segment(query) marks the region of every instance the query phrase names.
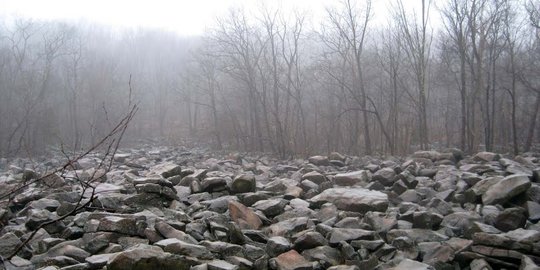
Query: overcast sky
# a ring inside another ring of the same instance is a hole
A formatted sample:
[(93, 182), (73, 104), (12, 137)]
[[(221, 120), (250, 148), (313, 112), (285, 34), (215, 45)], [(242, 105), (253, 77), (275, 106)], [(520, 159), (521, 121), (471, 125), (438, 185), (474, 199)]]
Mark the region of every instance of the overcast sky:
[[(278, 2), (282, 9), (290, 10), (294, 8), (308, 11), (314, 22), (325, 17), (325, 8), (337, 4), (338, 0), (284, 0), (280, 1), (272, 0), (0, 0), (0, 15), (7, 16), (20, 16), (41, 19), (61, 19), (75, 21), (81, 20), (116, 26), (145, 26), (155, 28), (162, 28), (174, 31), (184, 35), (197, 35), (203, 33), (205, 29), (214, 25), (216, 17), (224, 14), (229, 8), (243, 6), (249, 12), (255, 12), (260, 9), (261, 5), (274, 5)], [(374, 18), (374, 24), (385, 24), (390, 0), (373, 0)], [(408, 5), (419, 6), (420, 0), (403, 0)]]

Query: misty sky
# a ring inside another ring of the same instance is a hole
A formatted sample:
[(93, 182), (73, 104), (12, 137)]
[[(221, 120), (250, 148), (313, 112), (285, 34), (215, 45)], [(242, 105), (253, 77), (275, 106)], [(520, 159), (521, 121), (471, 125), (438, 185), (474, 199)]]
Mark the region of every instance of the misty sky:
[[(249, 12), (257, 12), (262, 5), (278, 5), (287, 10), (297, 9), (307, 11), (314, 23), (325, 16), (325, 8), (337, 4), (338, 0), (288, 0), (284, 1), (264, 0), (145, 0), (57, 0), (0, 0), (0, 15), (6, 16), (20, 16), (41, 19), (65, 19), (75, 21), (81, 20), (109, 25), (136, 27), (141, 26), (171, 30), (184, 35), (195, 35), (203, 33), (205, 29), (214, 25), (216, 17), (224, 14), (229, 8), (243, 6)], [(388, 14), (387, 9), (391, 0), (373, 0), (374, 22), (381, 25), (386, 22)], [(405, 0), (406, 5), (419, 5), (420, 0)]]

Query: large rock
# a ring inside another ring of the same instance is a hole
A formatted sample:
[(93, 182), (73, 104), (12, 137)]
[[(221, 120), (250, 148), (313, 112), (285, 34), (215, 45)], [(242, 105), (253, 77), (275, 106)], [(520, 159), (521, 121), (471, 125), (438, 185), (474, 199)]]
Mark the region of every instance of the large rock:
[(532, 259), (527, 256), (523, 256), (521, 260), (520, 270), (540, 270), (540, 268)]
[[(214, 260), (212, 261), (207, 263), (207, 269), (210, 270), (236, 270), (240, 269), (239, 266), (235, 265), (223, 260)], [(251, 264), (249, 263), (251, 262), (247, 261), (248, 264)]]
[(369, 182), (369, 176), (368, 172), (364, 170), (359, 170), (361, 171), (356, 171), (345, 173), (336, 174), (333, 179), (335, 184), (339, 186), (353, 186), (357, 185), (366, 184)]
[[(58, 218), (58, 216), (55, 212), (51, 212), (46, 210), (42, 210), (30, 209), (27, 214), (27, 217), (25, 225), (29, 230), (33, 230), (38, 228), (41, 224), (52, 221)], [(57, 233), (63, 230), (66, 226), (60, 220), (49, 225), (45, 226), (45, 230), (50, 233)]]
[(0, 256), (5, 257), (10, 256), (20, 244), (22, 244), (21, 240), (13, 233), (10, 232), (5, 234), (0, 237)]
[[(84, 262), (86, 258), (90, 256), (90, 253), (78, 247), (69, 244), (69, 242), (64, 242), (56, 245), (49, 250), (45, 253), (37, 255), (34, 255), (31, 259), (32, 263), (39, 265), (44, 265), (50, 262), (51, 258), (59, 257), (64, 258), (62, 261), (67, 262)], [(66, 260), (65, 258), (70, 258)]]
[(85, 262), (89, 264), (92, 269), (100, 269), (107, 265), (107, 263), (111, 257), (116, 256), (116, 253), (108, 253), (104, 254), (100, 254), (91, 256), (86, 258), (85, 261)]
[(304, 180), (309, 180), (314, 183), (318, 185), (319, 185), (327, 181), (326, 177), (320, 173), (316, 171), (312, 171), (303, 175), (301, 179)]
[(518, 207), (514, 207), (512, 208), (508, 208), (503, 211), (499, 214), (495, 220), (494, 226), (498, 229), (502, 231), (506, 232), (520, 228), (521, 228), (526, 224), (527, 220), (526, 213), (525, 209)]
[(193, 263), (185, 257), (161, 251), (161, 249), (154, 247), (138, 247), (133, 249), (121, 252), (109, 259), (107, 266), (107, 270), (148, 270), (153, 269), (188, 270)]
[(213, 255), (211, 253), (206, 247), (199, 245), (188, 243), (175, 238), (169, 238), (171, 239), (166, 239), (159, 241), (154, 244), (155, 245), (162, 248), (166, 252), (168, 252), (176, 254), (189, 256), (204, 259), (213, 259)]
[(295, 250), (291, 250), (281, 254), (277, 257), (275, 259), (276, 268), (279, 270), (309, 270), (313, 269), (313, 265)]
[(291, 236), (296, 233), (297, 233), (306, 229), (309, 219), (306, 217), (299, 217), (297, 218), (293, 218), (284, 220), (273, 224), (265, 229), (268, 235), (273, 236)]
[(330, 164), (329, 160), (327, 156), (322, 156), (318, 155), (320, 156), (313, 156), (308, 158), (308, 161), (313, 164), (319, 166), (326, 166), (330, 165)]
[(433, 270), (436, 269), (427, 264), (415, 261), (408, 259), (403, 259), (395, 268), (394, 266), (393, 270)]
[(496, 161), (500, 159), (500, 155), (492, 152), (478, 152), (473, 158), (473, 160), (483, 162), (487, 162)]
[(436, 161), (441, 159), (445, 156), (440, 153), (436, 151), (416, 151), (412, 156), (413, 158), (420, 159), (428, 159), (432, 161)]
[(45, 209), (46, 210), (50, 211), (54, 211), (60, 206), (60, 202), (59, 202), (56, 200), (55, 200), (44, 198), (31, 202), (28, 206), (31, 208), (41, 210)]
[(186, 233), (176, 229), (170, 225), (162, 221), (158, 221), (160, 222), (156, 222), (155, 227), (156, 231), (166, 238), (175, 238), (186, 242), (194, 244), (198, 242), (191, 236), (187, 234)]
[(221, 191), (225, 190), (227, 186), (227, 182), (226, 178), (220, 177), (208, 177), (200, 182), (200, 187), (203, 192), (214, 192)]
[(270, 199), (268, 200), (262, 200), (257, 202), (252, 206), (256, 209), (262, 211), (265, 215), (269, 217), (273, 217), (282, 213), (283, 213), (285, 205), (287, 204), (287, 201), (282, 199)]
[(137, 225), (136, 224), (136, 220), (129, 218), (120, 217), (116, 216), (108, 216), (101, 219), (99, 225), (98, 230), (103, 231), (115, 232), (128, 235), (138, 235)]
[(337, 244), (343, 241), (349, 242), (353, 240), (374, 240), (375, 232), (361, 229), (334, 228), (330, 231), (329, 242), (331, 244)]
[(165, 164), (160, 164), (155, 166), (150, 169), (150, 174), (153, 174), (162, 176), (163, 178), (167, 178), (181, 174), (181, 167), (178, 165), (171, 163), (163, 163)]
[(307, 232), (306, 232), (301, 235), (295, 240), (293, 248), (296, 250), (301, 251), (308, 249), (314, 248), (320, 246), (324, 246), (328, 244), (328, 242), (324, 237), (323, 235), (318, 232), (313, 231), (309, 231)]
[(257, 230), (262, 226), (262, 222), (257, 214), (254, 213), (254, 211), (240, 203), (235, 201), (230, 200), (228, 204), (229, 214), (234, 222), (243, 229), (252, 229)]
[(532, 201), (528, 201), (526, 204), (526, 207), (529, 218), (532, 222), (536, 222), (540, 220), (540, 204), (536, 202)]
[(255, 176), (247, 174), (241, 174), (234, 178), (229, 187), (231, 192), (234, 193), (239, 193), (254, 192), (256, 188)]
[(328, 246), (320, 246), (315, 248), (309, 249), (302, 252), (302, 256), (303, 256), (310, 261), (316, 261), (322, 264), (325, 269), (329, 268), (330, 266), (334, 266), (339, 264), (343, 262), (343, 257), (341, 252), (339, 249)]
[(362, 188), (332, 188), (324, 191), (311, 199), (312, 202), (320, 204), (327, 202), (333, 203), (338, 209), (347, 211), (360, 212), (364, 213), (370, 211), (385, 212), (388, 207), (388, 196), (382, 192), (369, 190)]
[(531, 183), (529, 177), (525, 175), (511, 175), (491, 186), (488, 189), (482, 197), (483, 203), (492, 205), (495, 204), (503, 204), (507, 202), (514, 197), (526, 191), (531, 187)]
[(46, 187), (53, 188), (59, 188), (65, 186), (66, 182), (64, 178), (61, 177), (55, 173), (54, 173), (44, 177), (39, 181)]
[(270, 238), (269, 238), (266, 245), (266, 251), (269, 256), (274, 257), (278, 256), (278, 255), (288, 251), (291, 249), (291, 243), (285, 238), (281, 236), (275, 236)]
[(425, 229), (396, 229), (390, 230), (387, 234), (387, 242), (391, 243), (395, 238), (401, 237), (405, 236), (408, 237), (417, 243), (424, 242), (438, 242), (445, 241), (449, 239), (449, 237), (443, 234), (433, 231)]
[(396, 175), (395, 171), (391, 168), (382, 168), (373, 174), (373, 180), (376, 181), (380, 182), (382, 185), (387, 186), (392, 186), (395, 180), (396, 176)]

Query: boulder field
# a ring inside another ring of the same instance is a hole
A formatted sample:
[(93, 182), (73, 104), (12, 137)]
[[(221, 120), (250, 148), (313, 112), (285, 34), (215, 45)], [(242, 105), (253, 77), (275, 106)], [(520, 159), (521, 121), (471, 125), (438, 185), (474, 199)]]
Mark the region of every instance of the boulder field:
[[(99, 154), (90, 154), (79, 160), (69, 170), (43, 178), (51, 169), (62, 165), (62, 156), (33, 160), (26, 159), (0, 160), (0, 194), (4, 194), (23, 183), (32, 183), (0, 202), (0, 269), (86, 270), (97, 269), (118, 270), (127, 269), (268, 269), (291, 270), (326, 269), (342, 270), (363, 269), (465, 269), (478, 270), (501, 269), (540, 269), (540, 156), (533, 153), (512, 156), (483, 152), (468, 156), (455, 149), (444, 151), (419, 151), (407, 157), (359, 157), (333, 153), (301, 159), (281, 160), (268, 155), (214, 153), (209, 150), (143, 146), (139, 149), (123, 149), (116, 154), (110, 170), (103, 170)], [(8, 258), (23, 242), (27, 242), (14, 257)], [(80, 183), (94, 178), (85, 190)], [(83, 204), (87, 205), (72, 214), (73, 210)]]

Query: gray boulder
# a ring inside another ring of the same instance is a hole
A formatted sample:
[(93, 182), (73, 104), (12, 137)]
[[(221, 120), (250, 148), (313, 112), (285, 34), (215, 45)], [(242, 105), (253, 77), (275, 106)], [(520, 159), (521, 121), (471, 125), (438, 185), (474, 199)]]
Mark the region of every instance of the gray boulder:
[(531, 182), (528, 176), (524, 175), (511, 175), (494, 184), (489, 187), (482, 197), (483, 204), (493, 205), (494, 204), (503, 204), (507, 202), (514, 197), (528, 190), (531, 186)]
[(332, 202), (338, 209), (348, 211), (364, 213), (370, 211), (374, 211), (385, 212), (388, 207), (388, 196), (382, 192), (369, 190), (362, 188), (331, 188), (322, 192), (309, 200), (318, 204), (322, 204), (326, 202)]

